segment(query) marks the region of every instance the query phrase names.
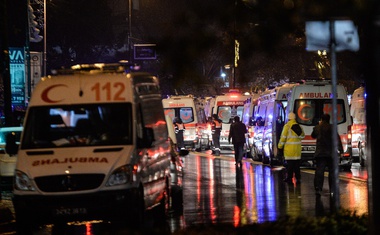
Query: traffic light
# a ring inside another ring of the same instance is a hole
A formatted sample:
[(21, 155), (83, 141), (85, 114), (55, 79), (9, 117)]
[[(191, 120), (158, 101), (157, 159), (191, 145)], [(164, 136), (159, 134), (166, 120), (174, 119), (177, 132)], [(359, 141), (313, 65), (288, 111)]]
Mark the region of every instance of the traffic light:
[(38, 23), (35, 21), (36, 17), (34, 14), (34, 12), (33, 8), (29, 3), (28, 5), (28, 15), (29, 33), (29, 38), (30, 42), (40, 42), (43, 38), (43, 36), (39, 35), (40, 31), (38, 28)]

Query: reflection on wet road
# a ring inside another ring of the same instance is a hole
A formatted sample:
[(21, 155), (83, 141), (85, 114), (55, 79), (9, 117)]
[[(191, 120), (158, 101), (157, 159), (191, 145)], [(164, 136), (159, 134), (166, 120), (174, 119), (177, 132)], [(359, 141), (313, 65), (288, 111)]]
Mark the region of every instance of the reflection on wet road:
[[(285, 215), (300, 216), (318, 216), (330, 212), (330, 196), (326, 178), (323, 193), (320, 199), (316, 198), (313, 186), (314, 170), (304, 169), (302, 173), (302, 184), (289, 184), (282, 182), (284, 172), (282, 167), (274, 168), (264, 165), (255, 163), (248, 159), (244, 162), (242, 168), (236, 167), (232, 156), (215, 157), (206, 153), (192, 153), (185, 158), (184, 181), (184, 200), (183, 218), (185, 227), (200, 224), (232, 223), (237, 226), (268, 221), (273, 221)], [(343, 208), (362, 214), (368, 212), (368, 195), (366, 176), (357, 176), (357, 180), (352, 180), (354, 174), (360, 174), (353, 169), (351, 173), (341, 172), (340, 177), (340, 201)]]
[[(277, 220), (281, 217), (288, 215), (293, 216), (322, 216), (330, 212), (330, 195), (326, 177), (324, 184), (324, 189), (320, 198), (316, 198), (313, 186), (314, 169), (302, 168), (302, 184), (287, 184), (282, 181), (285, 172), (283, 167), (271, 167), (255, 162), (250, 159), (245, 159), (241, 168), (236, 167), (232, 153), (224, 153), (216, 158), (207, 151), (202, 153), (192, 152), (183, 158), (184, 173), (183, 178), (183, 208), (172, 212), (168, 218), (166, 225), (155, 224), (155, 214), (151, 212), (147, 213), (145, 228), (157, 231), (156, 226), (160, 226), (166, 234), (195, 225), (220, 224), (232, 224), (236, 226)], [(367, 170), (359, 165), (354, 164), (350, 172), (340, 172), (340, 201), (341, 207), (360, 214), (368, 213), (368, 201)], [(50, 225), (41, 228), (33, 234), (43, 235), (55, 233), (72, 235), (77, 234), (95, 235), (104, 234), (133, 234), (130, 229), (123, 227), (117, 228), (114, 224), (98, 221), (72, 224), (59, 227)], [(1, 202), (2, 206), (11, 208), (10, 194), (5, 194)]]

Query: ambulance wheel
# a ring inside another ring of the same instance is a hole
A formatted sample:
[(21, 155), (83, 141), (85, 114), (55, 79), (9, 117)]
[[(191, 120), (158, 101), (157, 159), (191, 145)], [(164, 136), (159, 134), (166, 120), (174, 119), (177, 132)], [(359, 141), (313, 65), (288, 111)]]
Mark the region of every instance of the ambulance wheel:
[(262, 159), (262, 163), (265, 164), (269, 164), (270, 162), (270, 158), (264, 154), (263, 153)]
[(351, 171), (351, 167), (352, 165), (353, 164), (349, 163), (343, 166), (342, 167), (344, 171), (350, 172)]
[(262, 157), (258, 154), (258, 150), (256, 146), (254, 145), (252, 145), (250, 151), (250, 157), (255, 161), (262, 161)]
[(363, 146), (359, 143), (359, 158), (360, 166), (363, 166), (361, 167), (365, 166), (365, 161), (364, 157), (365, 155)]
[(158, 211), (160, 216), (165, 217), (169, 214), (168, 213), (170, 205), (169, 200), (170, 202), (170, 195), (171, 195), (169, 183), (169, 179), (166, 179), (165, 187), (165, 191), (163, 193), (163, 197), (160, 202), (159, 209)]
[(33, 231), (36, 226), (34, 225), (33, 224), (30, 218), (28, 219), (26, 214), (22, 213), (19, 211), (17, 211), (16, 214), (16, 234), (33, 234)]
[(270, 159), (270, 163), (269, 164), (271, 168), (275, 166), (275, 163), (274, 156), (271, 156)]
[(134, 208), (130, 212), (128, 221), (129, 223), (128, 225), (134, 228), (138, 229), (143, 227), (144, 223), (145, 212), (145, 208), (144, 195), (142, 185), (135, 196), (136, 202)]

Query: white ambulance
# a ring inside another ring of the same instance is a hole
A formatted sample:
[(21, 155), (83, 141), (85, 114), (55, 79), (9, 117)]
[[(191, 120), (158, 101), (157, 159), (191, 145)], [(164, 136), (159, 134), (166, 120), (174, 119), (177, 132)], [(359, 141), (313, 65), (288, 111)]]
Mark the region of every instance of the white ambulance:
[(366, 98), (365, 87), (361, 86), (354, 91), (351, 98), (350, 113), (353, 119), (353, 123), (351, 128), (352, 138), (352, 155), (355, 160), (359, 161), (361, 166), (364, 166), (366, 161), (366, 133), (367, 129), (366, 120), (366, 111), (365, 107), (366, 103)]
[[(198, 118), (197, 109), (193, 95), (187, 95), (185, 96), (171, 96), (162, 100), (165, 115), (170, 117), (172, 121), (177, 117), (181, 118), (183, 122), (186, 129), (184, 133), (184, 141), (186, 149), (196, 149), (200, 148), (199, 145), (198, 130), (197, 128), (199, 123), (206, 122), (205, 118), (203, 121)], [(168, 133), (171, 139), (175, 140), (175, 133)]]
[(228, 149), (233, 150), (233, 144), (228, 142), (229, 131), (232, 121), (235, 116), (239, 116), (242, 121), (244, 107), (244, 103), (249, 96), (243, 94), (237, 89), (230, 89), (229, 92), (223, 95), (216, 96), (215, 100), (215, 104), (213, 110), (213, 114), (217, 114), (222, 121), (222, 127), (220, 139), (220, 145), (221, 149)]
[[(305, 137), (302, 141), (302, 161), (314, 161), (314, 155), (316, 147), (316, 140), (311, 137), (312, 130), (319, 122), (322, 114), (326, 113), (330, 114), (332, 124), (332, 114), (334, 107), (332, 106), (332, 85), (330, 80), (307, 80), (303, 84), (293, 87), (289, 94), (287, 113), (292, 112), (296, 113), (296, 120), (302, 127), (305, 133)], [(335, 107), (337, 111), (337, 128), (343, 145), (344, 153), (340, 160), (341, 167), (345, 169), (350, 169), (352, 164), (351, 149), (351, 135), (350, 130), (352, 125), (346, 89), (341, 84), (337, 84), (337, 107)]]
[(145, 210), (157, 207), (165, 219), (170, 192), (170, 146), (162, 104), (162, 100), (158, 81), (156, 77), (146, 73), (99, 73), (91, 71), (87, 73), (77, 73), (43, 78), (34, 89), (27, 111), (16, 165), (13, 202), (16, 216), (17, 228), (21, 233), (41, 224), (59, 223), (82, 220), (113, 220), (134, 225), (141, 225)]
[(292, 88), (298, 85), (298, 83), (286, 83), (280, 86), (269, 88), (260, 95), (256, 111), (254, 114), (254, 120), (252, 124), (255, 126), (254, 129), (253, 143), (251, 153), (253, 159), (261, 159), (263, 163), (268, 164), (272, 166), (277, 164), (281, 165), (283, 163), (283, 159), (278, 153), (277, 145), (280, 138), (281, 132), (286, 120), (286, 115), (285, 111), (288, 104), (287, 95)]

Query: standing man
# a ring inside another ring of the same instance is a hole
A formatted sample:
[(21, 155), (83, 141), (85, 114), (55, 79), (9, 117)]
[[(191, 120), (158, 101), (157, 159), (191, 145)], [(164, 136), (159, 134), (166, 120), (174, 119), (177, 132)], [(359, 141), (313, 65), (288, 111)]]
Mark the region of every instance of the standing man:
[[(315, 126), (311, 135), (312, 138), (316, 138), (316, 148), (315, 155), (316, 167), (314, 181), (315, 192), (317, 197), (321, 196), (322, 188), (323, 190), (324, 176), (325, 168), (328, 167), (328, 173), (329, 188), (331, 191), (333, 181), (332, 176), (333, 178), (333, 169), (332, 165), (333, 163), (332, 154), (333, 148), (332, 150), (333, 141), (332, 136), (334, 133), (332, 133), (332, 126), (330, 123), (330, 114), (322, 114), (321, 120), (317, 126)], [(343, 148), (339, 134), (335, 133), (338, 136), (338, 149), (340, 153), (343, 153)]]
[(176, 134), (177, 144), (178, 151), (183, 150), (185, 150), (184, 139), (185, 126), (184, 125), (181, 119), (182, 118), (176, 117), (173, 121), (175, 136)]
[(300, 171), (301, 159), (301, 153), (302, 149), (301, 140), (306, 136), (302, 128), (296, 121), (296, 115), (292, 112), (288, 114), (288, 122), (284, 125), (278, 145), (278, 149), (283, 151), (283, 155), (287, 163), (286, 169), (287, 171), (287, 175), (283, 181), (289, 183), (293, 183), (292, 179), (294, 174), (296, 181), (297, 184), (301, 183), (301, 175)]
[(246, 141), (246, 136), (247, 130), (245, 124), (241, 122), (239, 116), (235, 116), (234, 119), (234, 123), (231, 124), (230, 129), (228, 140), (230, 144), (232, 137), (232, 143), (234, 146), (235, 161), (235, 165), (242, 166), (242, 159), (244, 152), (244, 145)]
[(218, 116), (217, 114), (213, 114), (212, 117), (211, 127), (212, 133), (212, 138), (214, 146), (214, 154), (215, 156), (219, 156), (220, 154), (220, 137), (222, 126), (222, 120), (218, 118)]

